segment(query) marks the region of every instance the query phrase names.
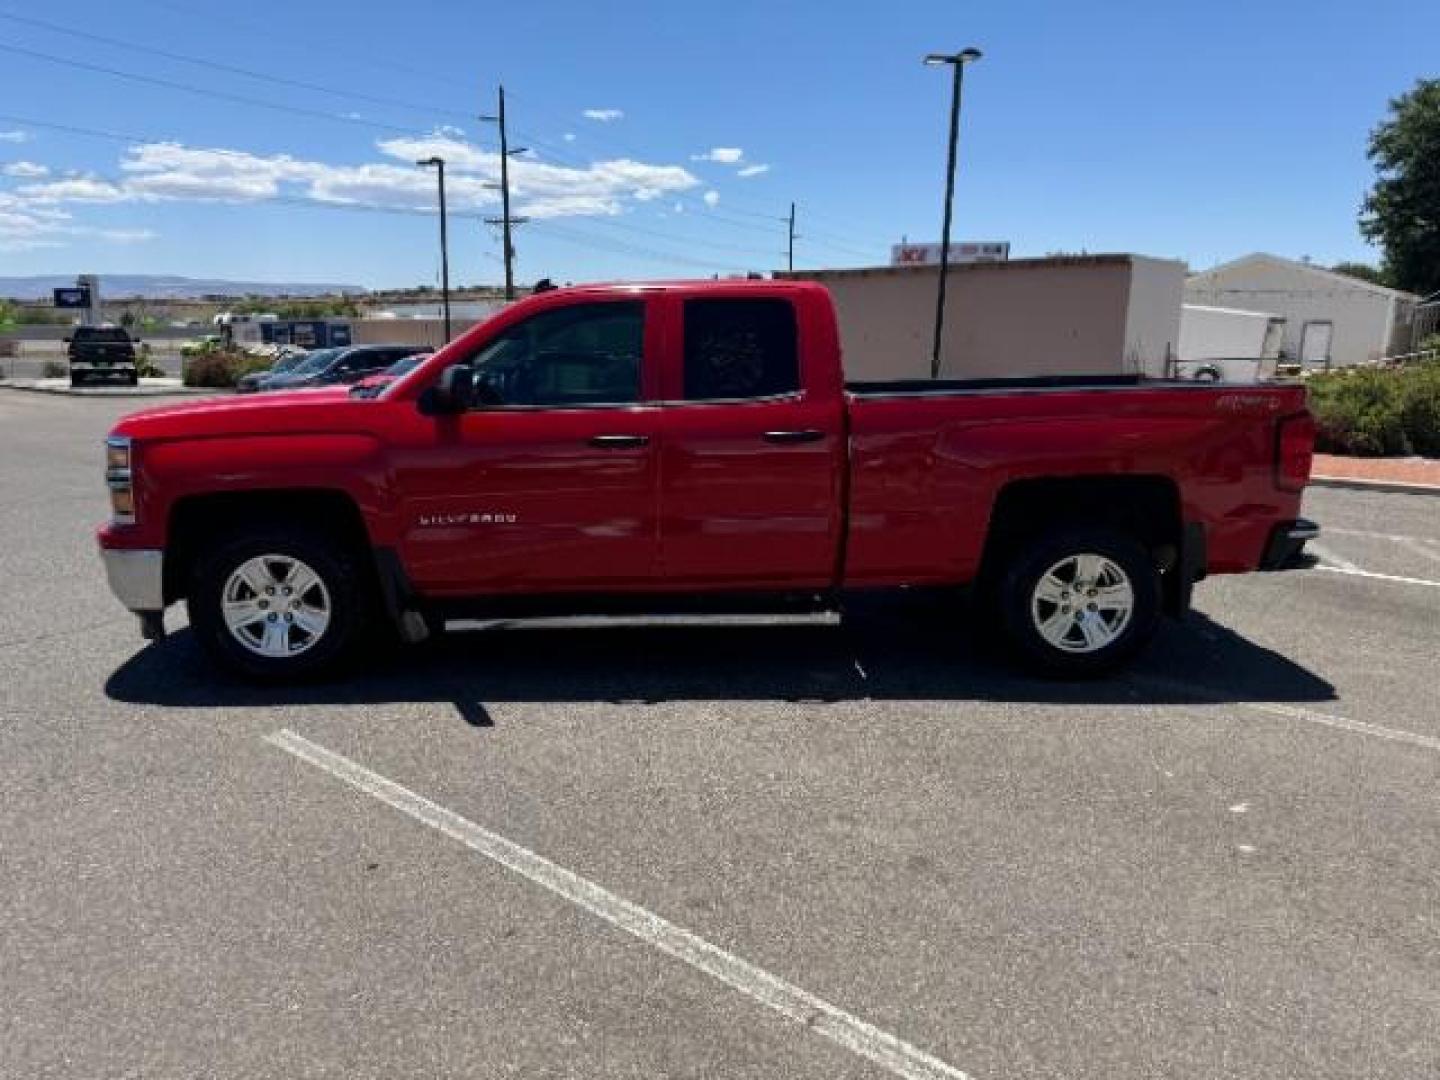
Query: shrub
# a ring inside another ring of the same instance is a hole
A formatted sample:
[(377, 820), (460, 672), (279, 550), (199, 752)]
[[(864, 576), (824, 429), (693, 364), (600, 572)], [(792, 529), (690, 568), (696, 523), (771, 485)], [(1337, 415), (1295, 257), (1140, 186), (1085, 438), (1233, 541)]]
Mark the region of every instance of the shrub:
[(183, 383), (188, 386), (212, 388), (233, 388), (244, 375), (254, 372), (266, 370), (272, 365), (269, 359), (238, 351), (227, 351), (215, 350), (192, 358), (184, 366)]
[(136, 363), (138, 378), (157, 378), (165, 376), (165, 371), (154, 362), (151, 347), (147, 344), (142, 344), (137, 353)]
[(1367, 456), (1400, 455), (1415, 453), (1440, 455), (1440, 362), (1433, 361), (1399, 368), (1369, 368), (1335, 371), (1310, 378), (1310, 407), (1317, 419), (1317, 451)]
[(50, 360), (44, 363), (41, 376), (48, 379), (53, 378), (66, 378), (69, 374), (69, 369), (67, 364), (62, 362)]
[(1406, 377), (1401, 409), (1404, 430), (1414, 452), (1432, 456), (1440, 456), (1440, 359), (1416, 366)]

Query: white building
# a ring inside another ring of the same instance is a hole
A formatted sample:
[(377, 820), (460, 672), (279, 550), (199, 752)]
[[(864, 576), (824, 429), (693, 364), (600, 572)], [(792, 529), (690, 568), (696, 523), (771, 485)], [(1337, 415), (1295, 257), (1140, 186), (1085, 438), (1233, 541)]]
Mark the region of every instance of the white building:
[(1312, 366), (1350, 366), (1402, 353), (1408, 350), (1416, 296), (1311, 265), (1257, 252), (1188, 277), (1185, 287), (1185, 303), (1262, 312), (1285, 319), (1282, 355)]

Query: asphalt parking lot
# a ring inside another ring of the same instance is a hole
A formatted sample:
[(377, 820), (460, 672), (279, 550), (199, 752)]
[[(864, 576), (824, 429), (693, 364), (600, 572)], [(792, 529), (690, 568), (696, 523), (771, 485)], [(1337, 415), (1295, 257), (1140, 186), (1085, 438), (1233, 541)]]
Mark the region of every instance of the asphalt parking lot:
[(1013, 671), (958, 608), (929, 601), (868, 603), (843, 625), (488, 628), (459, 634), (342, 683), (266, 692), (220, 678), (202, 660), (175, 610), (168, 640), (148, 647), (106, 589), (91, 536), (105, 512), (100, 439), (126, 403), (0, 392), (0, 762), (0, 1075), (22, 1077), (1106, 1077), (1420, 1077), (1440, 1074), (1440, 498), (1314, 489), (1305, 511), (1325, 526), (1317, 569), (1205, 582), (1185, 623), (1170, 625), (1134, 673), (1081, 686), (1032, 680)]

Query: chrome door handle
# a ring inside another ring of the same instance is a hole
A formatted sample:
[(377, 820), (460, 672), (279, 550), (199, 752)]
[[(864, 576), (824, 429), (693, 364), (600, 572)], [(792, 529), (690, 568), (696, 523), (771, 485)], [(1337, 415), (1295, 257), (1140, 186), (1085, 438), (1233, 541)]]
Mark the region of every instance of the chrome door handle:
[(647, 446), (649, 440), (648, 436), (632, 434), (600, 434), (589, 438), (589, 445), (599, 448), (631, 448)]
[(781, 430), (765, 432), (763, 436), (764, 441), (775, 444), (785, 445), (806, 443), (819, 441), (825, 438), (825, 434), (822, 430), (810, 429), (802, 429), (800, 430)]

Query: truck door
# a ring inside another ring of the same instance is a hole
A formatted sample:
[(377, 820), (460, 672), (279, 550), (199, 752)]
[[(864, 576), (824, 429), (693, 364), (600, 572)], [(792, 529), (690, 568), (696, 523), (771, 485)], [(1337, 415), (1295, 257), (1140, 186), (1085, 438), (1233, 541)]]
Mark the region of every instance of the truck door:
[(825, 588), (833, 580), (840, 527), (840, 483), (844, 452), (841, 403), (836, 395), (808, 392), (801, 361), (804, 351), (794, 305), (786, 297), (742, 296), (686, 298), (669, 309), (679, 340), (671, 355), (662, 430), (660, 572), (667, 587)]
[(463, 415), (433, 418), (433, 435), (397, 458), (408, 505), (403, 554), (411, 578), (421, 590), (438, 595), (502, 594), (512, 592), (590, 592), (642, 587), (653, 583), (657, 545), (657, 406), (647, 403), (652, 334), (647, 333), (646, 300), (624, 300), (562, 304), (536, 313), (487, 340), (470, 359), (485, 402)]

